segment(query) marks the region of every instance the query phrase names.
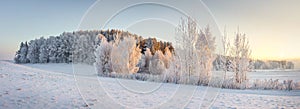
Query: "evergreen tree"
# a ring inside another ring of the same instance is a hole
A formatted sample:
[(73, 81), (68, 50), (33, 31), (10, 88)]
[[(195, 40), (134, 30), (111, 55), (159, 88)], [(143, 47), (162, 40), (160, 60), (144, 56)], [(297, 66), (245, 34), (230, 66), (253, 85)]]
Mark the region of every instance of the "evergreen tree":
[(28, 51), (27, 58), (28, 58), (30, 63), (38, 63), (39, 61), (39, 48), (40, 48), (38, 44), (39, 44), (38, 41), (40, 40), (34, 39), (36, 40), (31, 40), (28, 47)]
[(14, 59), (15, 63), (22, 63), (20, 62), (21, 52), (22, 47), (23, 49), (24, 44), (25, 43), (21, 42), (19, 50), (16, 52), (15, 57)]
[(46, 40), (43, 38), (40, 39), (40, 40), (42, 43), (39, 50), (40, 51), (39, 58), (39, 62), (42, 63), (48, 63), (49, 61), (49, 55), (48, 44), (49, 44), (48, 40)]

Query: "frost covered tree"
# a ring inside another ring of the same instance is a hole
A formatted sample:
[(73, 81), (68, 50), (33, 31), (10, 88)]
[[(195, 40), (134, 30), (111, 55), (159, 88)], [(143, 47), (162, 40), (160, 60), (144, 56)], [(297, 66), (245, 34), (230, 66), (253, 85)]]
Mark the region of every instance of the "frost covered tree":
[(173, 55), (169, 61), (169, 68), (167, 68), (165, 72), (166, 76), (166, 80), (165, 81), (169, 83), (173, 83), (177, 84), (179, 83), (181, 78), (179, 77), (183, 76), (180, 74), (182, 74), (181, 67), (181, 63), (179, 59), (180, 58), (175, 55)]
[(53, 63), (57, 63), (58, 61), (57, 62), (58, 58), (58, 42), (56, 37), (54, 36), (50, 36), (49, 39), (48, 38), (50, 44), (48, 45), (49, 53), (49, 62)]
[(18, 50), (14, 59), (16, 63), (28, 63), (29, 61), (27, 58), (28, 46), (27, 42), (23, 43), (24, 42), (21, 42), (20, 47), (20, 49)]
[(233, 58), (230, 65), (235, 75), (235, 79), (236, 83), (242, 83), (247, 80), (247, 72), (249, 72), (250, 71), (249, 66), (251, 65), (250, 60), (251, 51), (249, 47), (249, 44), (248, 39), (247, 39), (245, 34), (242, 34), (238, 31), (236, 34), (234, 41), (230, 50), (230, 56)]
[(112, 48), (113, 48), (112, 43), (107, 42), (107, 39), (103, 36), (101, 40), (101, 42), (99, 46), (98, 45), (95, 52), (96, 62), (95, 61), (94, 65), (96, 69), (98, 74), (101, 75), (106, 75), (106, 76), (110, 73), (112, 72), (111, 58), (111, 54)]
[[(176, 41), (178, 45), (176, 47), (175, 53), (180, 59), (181, 63), (182, 63), (180, 67), (184, 74), (181, 80), (186, 82), (200, 84), (208, 84), (209, 81), (211, 77), (211, 72), (213, 68), (213, 63), (215, 59), (215, 38), (212, 34), (210, 30), (209, 26), (208, 26), (202, 30), (197, 27), (198, 26), (195, 20), (189, 17), (186, 19), (181, 21), (179, 25), (176, 29), (177, 36), (176, 37)], [(195, 77), (199, 77), (197, 81)], [(187, 80), (183, 80), (184, 77)]]
[(95, 57), (94, 53), (95, 51), (96, 45), (98, 42), (98, 40), (95, 40), (98, 35), (92, 34), (83, 34), (79, 36), (75, 36), (78, 37), (78, 41), (77, 39), (74, 46), (75, 47), (74, 50), (74, 58), (73, 58), (76, 63), (80, 63), (93, 64), (95, 61)]
[(150, 74), (155, 75), (160, 75), (164, 73), (166, 68), (165, 67), (164, 62), (162, 60), (158, 59), (154, 59), (150, 61), (150, 65), (149, 68)]
[(74, 49), (73, 48), (74, 40), (75, 40), (73, 35), (70, 33), (66, 33), (64, 32), (61, 36), (63, 40), (64, 45), (65, 47), (63, 51), (63, 61), (61, 62), (68, 63), (72, 62), (72, 53)]
[(224, 76), (223, 80), (226, 80), (227, 78), (227, 71), (229, 71), (229, 67), (230, 67), (228, 64), (230, 60), (229, 54), (230, 46), (230, 42), (227, 36), (227, 33), (225, 28), (224, 33), (224, 35), (222, 37), (222, 47), (223, 53), (217, 61), (220, 61), (220, 66), (219, 64), (220, 68), (224, 71)]
[(146, 48), (146, 50), (142, 56), (141, 55), (140, 65), (139, 63), (140, 67), (139, 65), (141, 72), (149, 72), (149, 69), (150, 61), (152, 58), (152, 54), (149, 48)]
[(27, 57), (28, 58), (30, 63), (38, 63), (39, 61), (39, 47), (40, 49), (39, 45), (40, 46), (38, 41), (40, 40), (34, 39), (36, 40), (31, 40), (29, 43)]
[(80, 52), (79, 55), (78, 62), (82, 63), (83, 62), (87, 59), (88, 56), (86, 52), (87, 50), (86, 51), (87, 47), (87, 43), (89, 43), (86, 37), (88, 37), (86, 35), (82, 35), (80, 36), (78, 42), (79, 40), (79, 48), (80, 46), (79, 51)]
[(198, 84), (203, 83), (200, 81), (204, 81), (206, 85), (209, 79), (210, 81), (211, 76), (211, 72), (213, 67), (213, 62), (215, 59), (214, 50), (215, 52), (215, 37), (212, 36), (209, 26), (208, 26), (202, 30), (200, 30), (200, 32), (198, 35), (197, 41), (196, 43), (196, 47), (198, 54), (199, 70), (199, 79)]
[(66, 52), (65, 54), (67, 46), (66, 45), (66, 39), (64, 39), (64, 37), (59, 36), (61, 37), (56, 37), (56, 42), (57, 52), (56, 50), (57, 53), (56, 58), (56, 62), (59, 63), (66, 63)]
[[(14, 58), (14, 62), (17, 63), (21, 63), (20, 60), (20, 54), (21, 56), (20, 52), (21, 46), (20, 48), (16, 53)], [(23, 42), (20, 44), (23, 45)]]
[[(75, 43), (74, 46), (75, 47), (74, 50), (74, 57), (73, 59), (75, 63), (85, 63), (90, 64), (90, 60), (91, 62), (89, 55), (90, 57), (90, 44), (88, 44), (92, 42), (89, 42), (88, 37), (86, 34), (82, 34), (77, 36), (76, 37), (78, 38)], [(94, 52), (92, 52), (93, 54), (94, 56)]]
[(39, 51), (40, 51), (39, 58), (39, 62), (42, 63), (48, 63), (49, 59), (49, 54), (48, 43), (49, 45), (48, 41), (43, 38), (40, 39), (41, 45)]
[(149, 69), (150, 74), (159, 75), (157, 74), (162, 74), (166, 71), (165, 70), (169, 68), (171, 59), (172, 59), (172, 55), (169, 49), (168, 48), (167, 46), (164, 51), (165, 51), (165, 54), (161, 53), (163, 52), (159, 50), (155, 52), (156, 53), (152, 56), (149, 48), (145, 51), (145, 55), (148, 57), (145, 59), (147, 65)]
[(195, 20), (189, 17), (186, 19), (182, 19), (180, 23), (176, 29), (176, 35), (175, 40), (177, 45), (176, 46), (175, 54), (181, 59), (181, 71), (184, 71), (184, 78), (186, 78), (187, 79), (181, 81), (190, 82), (190, 80), (191, 76), (195, 75), (196, 70), (197, 72), (198, 64), (198, 59), (197, 52), (195, 46), (196, 44), (199, 31), (197, 28), (197, 25)]
[(141, 50), (138, 45), (137, 47), (135, 43), (135, 46), (131, 47), (133, 48), (131, 52), (129, 52), (129, 71), (133, 73), (136, 73), (139, 69), (137, 66), (138, 63), (141, 57)]
[(82, 50), (82, 46), (80, 45), (79, 38), (81, 36), (77, 35), (74, 35), (73, 49), (72, 56), (72, 61), (73, 63), (77, 63), (80, 62), (80, 56), (82, 52), (81, 48)]
[(25, 43), (21, 42), (19, 50), (17, 51), (14, 58), (14, 62), (17, 63), (22, 63), (20, 62), (21, 52), (22, 47), (23, 49), (24, 44)]
[(172, 58), (172, 54), (169, 48), (170, 47), (166, 47), (164, 50), (165, 54), (164, 52), (164, 59), (163, 60), (164, 64), (167, 69), (170, 67), (170, 62)]
[(84, 59), (83, 62), (89, 64), (93, 64), (95, 61), (95, 54), (94, 54), (96, 45), (95, 42), (95, 37), (97, 37), (97, 35), (90, 35), (86, 37), (85, 48), (84, 50), (86, 55), (85, 61)]
[(119, 73), (130, 74), (135, 73), (139, 70), (139, 66), (138, 68), (137, 65), (141, 57), (141, 50), (136, 44), (136, 40), (132, 37), (126, 37), (113, 47), (111, 56), (112, 63), (112, 67), (114, 72)]
[(163, 60), (165, 59), (163, 58), (165, 58), (163, 54), (159, 49), (153, 56), (151, 60), (150, 59), (149, 68), (150, 74), (157, 75), (163, 74), (166, 68), (165, 69), (165, 64)]

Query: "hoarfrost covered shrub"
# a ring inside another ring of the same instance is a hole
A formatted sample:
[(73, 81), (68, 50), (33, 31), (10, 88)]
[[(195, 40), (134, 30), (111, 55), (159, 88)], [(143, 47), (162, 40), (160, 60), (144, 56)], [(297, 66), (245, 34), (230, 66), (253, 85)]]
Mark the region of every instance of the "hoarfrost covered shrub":
[(165, 57), (164, 57), (163, 53), (159, 50), (157, 51), (156, 52), (150, 61), (149, 68), (150, 74), (157, 75), (163, 74), (166, 68), (165, 69), (165, 65), (163, 61)]
[(131, 74), (135, 73), (139, 70), (139, 66), (138, 68), (137, 65), (141, 57), (141, 51), (137, 45), (136, 44), (136, 40), (132, 37), (126, 37), (118, 44), (113, 47), (111, 56), (112, 66), (114, 72), (119, 73)]
[(140, 65), (139, 63), (140, 69), (142, 72), (142, 73), (146, 73), (149, 72), (149, 68), (150, 62), (152, 58), (152, 56), (151, 52), (149, 48), (146, 48), (146, 50), (142, 56), (141, 55)]
[(279, 89), (280, 88), (279, 85), (280, 84), (278, 79), (274, 80), (270, 79), (271, 80), (267, 80), (265, 79), (264, 81), (258, 79), (254, 80), (254, 81), (252, 85), (252, 88), (255, 89)]
[(151, 52), (149, 48), (146, 48), (146, 50), (142, 56), (142, 57), (139, 63), (141, 73), (145, 73), (149, 72), (151, 74), (155, 74), (155, 75), (159, 74), (163, 74), (164, 70), (169, 68), (171, 59), (172, 58), (172, 54), (167, 46), (164, 50), (165, 54), (163, 54), (163, 52), (159, 50), (155, 52), (156, 53), (152, 56)]
[(234, 40), (233, 43), (230, 43), (229, 39), (227, 39), (226, 31), (224, 31), (224, 34), (222, 42), (223, 46), (224, 53), (221, 57), (220, 59), (222, 68), (224, 72), (224, 77), (225, 81), (227, 79), (227, 75), (226, 73), (227, 71), (231, 71), (234, 72), (234, 78), (236, 83), (238, 84), (242, 84), (246, 82), (248, 78), (247, 79), (247, 74), (253, 67), (252, 68), (252, 63), (250, 58), (251, 52), (249, 45), (248, 39), (247, 39), (245, 34), (242, 34), (238, 32), (240, 31), (237, 32)]
[(172, 55), (174, 56), (170, 58), (169, 68), (167, 69), (166, 70), (166, 74), (165, 72), (166, 76), (166, 80), (164, 80), (168, 83), (173, 83), (178, 84), (180, 79), (181, 73), (180, 65), (180, 61), (179, 59), (175, 59), (176, 57), (176, 55)]
[(296, 87), (297, 85), (298, 84), (292, 81), (294, 80), (284, 80), (281, 82), (280, 83), (279, 79), (273, 80), (272, 79), (266, 80), (268, 79), (262, 80), (257, 79), (253, 81), (252, 84), (251, 89), (255, 89), (270, 90), (294, 90), (294, 89), (298, 90), (300, 89)]
[(111, 43), (107, 42), (107, 40), (103, 35), (101, 38), (101, 42), (99, 46), (98, 45), (95, 52), (96, 62), (94, 63), (94, 67), (95, 67), (98, 74), (101, 75), (107, 75), (112, 72), (111, 57), (111, 52), (113, 47)]
[(250, 70), (250, 64), (251, 66), (250, 59), (251, 51), (249, 47), (249, 43), (247, 38), (246, 38), (245, 34), (242, 34), (238, 32), (235, 37), (233, 45), (230, 51), (230, 56), (233, 57), (232, 62), (230, 65), (232, 69), (235, 74), (235, 79), (237, 83), (241, 83), (247, 80), (247, 72), (251, 71)]

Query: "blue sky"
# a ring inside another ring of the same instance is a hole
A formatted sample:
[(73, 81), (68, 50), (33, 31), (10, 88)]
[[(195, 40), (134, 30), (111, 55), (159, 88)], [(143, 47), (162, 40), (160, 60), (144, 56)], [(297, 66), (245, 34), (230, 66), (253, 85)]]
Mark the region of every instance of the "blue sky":
[(0, 28), (1, 32), (0, 35), (1, 39), (0, 42), (1, 44), (0, 49), (1, 53), (0, 54), (0, 59), (11, 59), (14, 52), (15, 52), (21, 41), (25, 41), (41, 37), (41, 36), (58, 35), (65, 31), (71, 31), (76, 30), (78, 24), (83, 14), (85, 13), (89, 6), (93, 4), (96, 0), (2, 0), (0, 4), (0, 19), (1, 23)]
[[(203, 3), (209, 8), (221, 30), (226, 26), (229, 35), (232, 36), (237, 29), (235, 28), (239, 27), (241, 32), (245, 32), (249, 38), (254, 58), (265, 58), (269, 59), (284, 58), (300, 58), (300, 50), (297, 48), (300, 47), (300, 33), (298, 29), (300, 24), (300, 15), (299, 0), (290, 0), (286, 1), (278, 0), (253, 0), (249, 1), (243, 0), (203, 0)], [(29, 40), (43, 36), (58, 35), (65, 31), (73, 31), (78, 29), (79, 24), (87, 24), (91, 27), (87, 27), (84, 25), (80, 25), (81, 29), (100, 29), (102, 25), (93, 22), (94, 26), (86, 22), (81, 22), (81, 20), (85, 14), (95, 1), (96, 0), (12, 0), (2, 0), (0, 4), (0, 19), (1, 23), (0, 28), (1, 29), (0, 36), (2, 40), (0, 40), (1, 45), (0, 48), (0, 59), (11, 59), (18, 47), (20, 42)], [(168, 36), (174, 36), (174, 27), (171, 23), (177, 21), (166, 22), (152, 19), (133, 23), (127, 30), (147, 37), (154, 36), (166, 40), (173, 40)], [(162, 14), (167, 12), (165, 11), (159, 12), (159, 9), (163, 10), (163, 8), (152, 9), (154, 13), (148, 13), (152, 10), (146, 10), (136, 8), (135, 10), (136, 14), (129, 15), (125, 12), (123, 16), (120, 13), (120, 18), (111, 23), (110, 27), (119, 27), (121, 22), (129, 20), (136, 20), (138, 15), (143, 15), (147, 16), (154, 15), (167, 16), (166, 19), (176, 16), (175, 14)], [(98, 5), (93, 8), (95, 10), (89, 10), (89, 12), (93, 13), (93, 11), (103, 13), (97, 13), (92, 16), (85, 15), (91, 17), (96, 16), (91, 20), (99, 21), (100, 23), (106, 21), (105, 18), (109, 18), (110, 13), (115, 13), (116, 7), (123, 6), (114, 0), (109, 2), (110, 5), (101, 5), (101, 2), (106, 0), (102, 0)], [(181, 6), (178, 8), (185, 8), (192, 11), (190, 14), (201, 15), (205, 12), (196, 9), (197, 5), (183, 1), (177, 2), (170, 2), (170, 4)], [(103, 10), (97, 10), (97, 6)], [(202, 17), (201, 22), (206, 19)], [(205, 23), (211, 21), (207, 20)], [(130, 2), (135, 2), (131, 0)]]

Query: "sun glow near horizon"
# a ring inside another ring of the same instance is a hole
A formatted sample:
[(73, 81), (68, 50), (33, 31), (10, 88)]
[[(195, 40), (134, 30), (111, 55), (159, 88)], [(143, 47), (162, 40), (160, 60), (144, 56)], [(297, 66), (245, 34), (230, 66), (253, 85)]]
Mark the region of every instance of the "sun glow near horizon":
[[(300, 59), (300, 50), (297, 49), (297, 45), (299, 45), (300, 46), (299, 42), (298, 44), (295, 38), (295, 40), (283, 37), (284, 36), (278, 37), (265, 37), (257, 38), (250, 35), (248, 35), (250, 47), (251, 47), (252, 54), (252, 58), (256, 59), (269, 60), (287, 60)], [(259, 34), (258, 32), (257, 34)]]

